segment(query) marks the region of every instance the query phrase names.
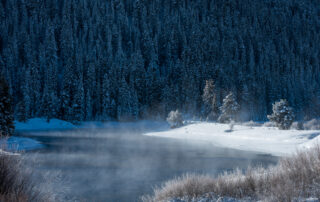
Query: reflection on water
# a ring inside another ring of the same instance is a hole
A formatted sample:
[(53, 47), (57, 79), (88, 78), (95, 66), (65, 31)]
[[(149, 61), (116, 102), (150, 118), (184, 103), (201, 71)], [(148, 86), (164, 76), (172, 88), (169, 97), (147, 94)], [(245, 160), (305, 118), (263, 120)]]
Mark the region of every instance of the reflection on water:
[(152, 192), (152, 188), (159, 185), (165, 181), (188, 172), (214, 175), (237, 168), (244, 169), (251, 165), (260, 165), (265, 166), (276, 163), (277, 159), (269, 155), (261, 155), (255, 153), (215, 147), (208, 143), (191, 142), (161, 138), (142, 136), (144, 129), (133, 129), (127, 130), (123, 128), (115, 129), (92, 129), (57, 132), (25, 133), (24, 135), (32, 136), (46, 145), (46, 148), (35, 152), (30, 152), (25, 154), (26, 158), (36, 159), (36, 172), (43, 172), (56, 173), (60, 172), (64, 180), (65, 192), (66, 197), (71, 200), (78, 199), (82, 201), (105, 201), (116, 202), (137, 201), (141, 195)]

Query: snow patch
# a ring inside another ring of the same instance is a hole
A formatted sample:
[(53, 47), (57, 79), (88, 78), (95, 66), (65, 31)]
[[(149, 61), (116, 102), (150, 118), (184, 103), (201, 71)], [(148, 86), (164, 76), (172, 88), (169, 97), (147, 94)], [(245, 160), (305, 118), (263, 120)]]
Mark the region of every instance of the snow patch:
[(34, 119), (30, 119), (26, 122), (25, 123), (16, 121), (15, 124), (15, 126), (16, 130), (21, 131), (33, 131), (52, 130), (62, 130), (78, 128), (76, 126), (69, 122), (64, 121), (57, 119), (51, 119), (50, 122), (47, 122), (46, 119), (40, 118), (32, 118)]
[(99, 121), (90, 121), (80, 122), (77, 126), (69, 122), (57, 119), (51, 119), (50, 122), (47, 122), (46, 119), (40, 118), (33, 118), (24, 123), (22, 122), (15, 121), (15, 129), (18, 131), (51, 131), (55, 130), (60, 131), (60, 130), (83, 129), (90, 129), (99, 128), (114, 129), (129, 128), (127, 129), (136, 128), (151, 129), (165, 127), (165, 130), (169, 128), (167, 123), (162, 121), (154, 121), (144, 120), (133, 122), (127, 122), (105, 121), (107, 122)]
[(278, 156), (286, 156), (291, 154), (300, 149), (309, 148), (319, 142), (320, 144), (320, 130), (310, 130), (306, 131), (300, 130), (280, 130), (274, 127), (264, 127), (266, 126), (256, 127), (239, 125), (235, 125), (232, 131), (229, 131), (230, 129), (228, 124), (208, 123), (196, 122), (196, 123), (172, 130), (161, 132), (151, 132), (144, 135), (180, 139), (205, 141), (221, 147), (225, 147), (248, 151), (262, 152), (272, 154)]
[(13, 156), (18, 155), (20, 154), (4, 151), (3, 151), (1, 148), (0, 151), (0, 156), (3, 155), (15, 155)]
[[(30, 138), (17, 137), (13, 136), (12, 137), (0, 139), (0, 148), (6, 151), (12, 152), (21, 151), (26, 151), (43, 148), (43, 145), (37, 141)], [(4, 152), (3, 150), (2, 152)]]

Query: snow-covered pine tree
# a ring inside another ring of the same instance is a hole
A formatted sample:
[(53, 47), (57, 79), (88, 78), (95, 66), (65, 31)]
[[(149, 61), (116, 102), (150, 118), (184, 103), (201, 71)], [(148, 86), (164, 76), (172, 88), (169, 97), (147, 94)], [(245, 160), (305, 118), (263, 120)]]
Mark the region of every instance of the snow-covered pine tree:
[(60, 118), (67, 121), (72, 119), (72, 98), (74, 95), (74, 85), (76, 80), (75, 77), (76, 77), (73, 68), (74, 67), (72, 58), (68, 58), (66, 65), (63, 72), (62, 85), (61, 93), (60, 98), (61, 102), (60, 103), (61, 107), (59, 115)]
[(235, 121), (236, 117), (237, 114), (240, 108), (239, 104), (238, 104), (234, 95), (231, 91), (223, 100), (223, 103), (221, 107), (220, 108), (221, 114), (218, 119), (219, 122), (224, 123), (228, 123), (232, 121)]
[(74, 89), (72, 89), (74, 93), (73, 99), (72, 102), (72, 121), (77, 124), (85, 119), (85, 93), (84, 89), (83, 72), (83, 55), (82, 50), (84, 50), (80, 47), (77, 47), (77, 51), (75, 55), (75, 80), (73, 81)]
[(82, 76), (79, 76), (78, 78), (78, 82), (76, 86), (75, 93), (73, 100), (72, 107), (72, 122), (74, 122), (76, 124), (84, 120), (85, 114), (85, 102), (84, 89), (83, 85)]
[(85, 110), (86, 110), (85, 114), (86, 120), (90, 120), (94, 119), (93, 110), (93, 96), (95, 91), (96, 83), (95, 67), (94, 62), (94, 52), (96, 51), (92, 51), (91, 54), (88, 55), (86, 60), (87, 60), (85, 67), (87, 68), (85, 74), (84, 84), (84, 88), (86, 92), (86, 99)]
[(13, 112), (11, 102), (11, 97), (9, 91), (9, 87), (4, 77), (0, 76), (0, 136), (9, 136), (13, 134), (14, 130), (14, 123)]
[(90, 92), (88, 89), (85, 97), (85, 120), (92, 120), (93, 118), (92, 102), (91, 99), (92, 101), (91, 97)]
[(137, 53), (136, 53), (131, 56), (130, 62), (131, 72), (130, 77), (130, 81), (132, 81), (135, 89), (136, 89), (138, 98), (140, 104), (145, 104), (146, 102), (146, 80), (145, 75), (146, 77), (146, 72), (144, 66), (144, 61), (140, 51), (138, 48)]
[(240, 118), (242, 121), (246, 121), (253, 120), (254, 116), (254, 111), (253, 106), (254, 108), (254, 102), (252, 93), (249, 91), (248, 86), (249, 85), (244, 84), (242, 87), (241, 91), (240, 106), (241, 104), (240, 114)]
[(23, 100), (25, 107), (26, 105), (25, 112), (26, 119), (29, 119), (32, 113), (32, 106), (33, 108), (31, 101), (32, 92), (33, 92), (30, 85), (31, 80), (30, 69), (27, 69), (24, 83), (22, 87)]
[(119, 91), (119, 96), (117, 112), (118, 120), (123, 121), (132, 120), (136, 120), (138, 117), (138, 100), (136, 92), (128, 85), (124, 78), (121, 81)]
[(209, 79), (211, 80), (206, 80), (206, 84), (204, 89), (203, 92), (202, 99), (204, 103), (203, 115), (208, 119), (206, 120), (216, 120), (218, 117), (219, 110), (217, 105), (217, 101), (215, 91), (215, 86), (213, 80)]
[(22, 96), (20, 102), (16, 105), (15, 114), (16, 119), (21, 122), (26, 122), (30, 117), (31, 111), (30, 88), (29, 84), (30, 78), (28, 71), (27, 70), (25, 79), (23, 82), (21, 92), (22, 90)]
[(167, 121), (170, 124), (171, 128), (175, 128), (180, 127), (183, 125), (183, 121), (182, 114), (178, 111), (180, 110), (175, 110), (177, 111), (172, 111), (168, 114)]
[(146, 82), (146, 88), (145, 92), (146, 100), (148, 107), (148, 115), (155, 115), (157, 112), (156, 108), (159, 104), (159, 102), (161, 98), (161, 89), (162, 91), (161, 83), (161, 79), (157, 58), (153, 57), (152, 56), (152, 60), (150, 62), (146, 72), (146, 78), (145, 76)]
[(271, 115), (268, 115), (268, 119), (276, 124), (277, 127), (282, 130), (286, 130), (289, 129), (292, 124), (294, 120), (294, 115), (293, 110), (289, 105), (288, 101), (284, 99), (282, 99), (279, 101), (274, 103), (272, 108), (273, 112)]
[(37, 62), (37, 66), (35, 65), (30, 66), (30, 71), (28, 72), (26, 72), (30, 74), (29, 87), (31, 88), (29, 89), (30, 97), (30, 101), (31, 107), (30, 105), (31, 110), (30, 115), (32, 117), (38, 116), (39, 114), (39, 107), (41, 103), (41, 77), (39, 71), (38, 60)]
[(16, 106), (15, 110), (15, 114), (16, 120), (18, 120), (20, 122), (25, 122), (27, 121), (26, 110), (26, 106), (24, 102), (25, 101), (20, 101)]
[(47, 121), (49, 122), (51, 118), (56, 118), (58, 114), (58, 109), (59, 99), (57, 94), (58, 88), (58, 69), (57, 71), (58, 66), (57, 47), (54, 32), (54, 25), (52, 24), (51, 23), (47, 29), (45, 40), (45, 72), (44, 89), (42, 99), (42, 103), (41, 107), (43, 116), (46, 117)]
[(109, 120), (111, 117), (111, 111), (112, 113), (111, 104), (111, 94), (110, 83), (108, 74), (105, 74), (104, 77), (102, 85), (102, 96), (101, 94), (102, 100), (102, 104), (101, 109), (102, 107), (101, 118), (103, 120)]
[(57, 117), (57, 109), (58, 99), (56, 95), (53, 91), (50, 90), (48, 86), (46, 86), (44, 90), (41, 104), (42, 114), (47, 120), (47, 122), (50, 122), (51, 119)]

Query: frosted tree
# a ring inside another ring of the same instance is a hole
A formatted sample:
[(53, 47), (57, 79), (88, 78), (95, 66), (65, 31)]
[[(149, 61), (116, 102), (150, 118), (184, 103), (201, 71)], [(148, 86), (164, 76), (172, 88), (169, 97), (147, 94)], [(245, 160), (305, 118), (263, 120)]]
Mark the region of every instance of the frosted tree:
[(146, 100), (149, 105), (149, 107), (152, 107), (158, 104), (158, 102), (160, 99), (161, 94), (160, 79), (160, 73), (156, 58), (152, 58), (146, 72), (146, 96)]
[(3, 77), (0, 77), (0, 136), (9, 136), (13, 134), (14, 130), (14, 123), (13, 112), (12, 108), (11, 97), (9, 93), (9, 87), (6, 81)]
[(145, 105), (146, 95), (145, 91), (146, 87), (146, 78), (145, 80), (146, 72), (144, 66), (144, 61), (141, 54), (141, 52), (138, 48), (137, 53), (136, 53), (131, 56), (130, 64), (131, 68), (130, 80), (133, 81), (134, 88), (136, 89), (138, 98), (140, 103)]
[(180, 127), (183, 125), (183, 121), (182, 114), (178, 111), (180, 110), (175, 110), (177, 111), (172, 111), (168, 114), (167, 121), (170, 124), (171, 128), (175, 128)]
[(57, 109), (58, 99), (54, 92), (50, 90), (48, 86), (46, 86), (44, 90), (41, 104), (42, 114), (47, 120), (47, 122), (50, 122), (51, 119), (57, 117)]
[(271, 115), (268, 115), (268, 119), (272, 122), (274, 122), (279, 129), (285, 130), (289, 129), (292, 124), (294, 120), (294, 115), (293, 110), (289, 105), (288, 101), (284, 99), (282, 99), (279, 101), (274, 103), (272, 108), (273, 112)]
[(25, 122), (27, 121), (26, 110), (26, 106), (24, 102), (25, 101), (20, 101), (16, 106), (15, 112), (16, 111), (15, 115), (16, 119), (20, 122)]
[(57, 93), (58, 89), (58, 85), (57, 81), (58, 75), (57, 47), (54, 34), (54, 28), (52, 24), (50, 24), (50, 25), (47, 29), (45, 41), (45, 55), (44, 62), (45, 68), (44, 91), (43, 91), (41, 107), (43, 116), (46, 117), (48, 122), (53, 118), (57, 118), (58, 113), (58, 109), (59, 99)]
[(95, 51), (93, 51), (87, 56), (85, 68), (86, 67), (87, 68), (84, 75), (84, 89), (86, 93), (86, 104), (85, 108), (86, 112), (85, 114), (86, 120), (90, 120), (94, 119), (93, 108), (93, 99), (96, 86), (96, 79), (94, 61), (94, 57)]
[(84, 120), (85, 114), (85, 102), (84, 89), (83, 85), (82, 76), (79, 76), (74, 97), (72, 104), (72, 121), (77, 124), (82, 121)]
[(203, 92), (202, 99), (204, 103), (204, 114), (207, 118), (209, 120), (213, 120), (217, 119), (219, 111), (217, 104), (217, 99), (215, 91), (215, 88), (213, 80), (206, 80), (206, 84), (204, 89)]
[(102, 115), (101, 119), (103, 120), (107, 120), (110, 119), (112, 115), (111, 114), (112, 111), (111, 106), (111, 94), (110, 83), (108, 74), (105, 74), (104, 76), (102, 88)]
[(31, 95), (29, 83), (30, 79), (29, 71), (27, 71), (26, 74), (26, 78), (22, 86), (21, 92), (22, 90), (22, 96), (21, 101), (17, 104), (16, 109), (16, 116), (17, 120), (21, 122), (25, 122), (30, 118), (31, 112), (31, 103), (30, 95)]
[(247, 85), (245, 84), (244, 84), (241, 90), (241, 96), (240, 103), (241, 107), (240, 111), (241, 117), (240, 115), (241, 120), (246, 120), (244, 121), (252, 120), (254, 117), (254, 108), (253, 110), (254, 102), (254, 97), (250, 91), (249, 90)]
[(124, 121), (129, 120), (136, 120), (138, 117), (138, 102), (137, 95), (131, 87), (130, 89), (130, 87), (125, 80), (126, 79), (122, 79), (119, 90), (119, 97), (117, 111), (118, 120)]
[(89, 91), (87, 91), (85, 98), (85, 120), (92, 120), (93, 118), (92, 102), (91, 96)]
[(29, 89), (28, 93), (30, 93), (30, 105), (31, 111), (30, 116), (33, 117), (38, 116), (39, 114), (39, 108), (41, 101), (41, 76), (39, 70), (39, 65), (37, 61), (37, 64), (35, 64), (29, 67), (31, 69), (27, 71), (27, 73), (29, 76), (30, 80), (28, 81)]
[(77, 47), (77, 51), (75, 55), (75, 67), (74, 65), (75, 71), (76, 71), (74, 76), (75, 80), (73, 82), (73, 87), (72, 92), (74, 93), (72, 101), (72, 108), (71, 106), (72, 112), (72, 120), (74, 123), (78, 123), (84, 120), (85, 116), (85, 95), (83, 77), (83, 56), (82, 49), (81, 47)]
[(231, 91), (223, 100), (223, 103), (221, 107), (220, 108), (221, 114), (218, 119), (219, 122), (224, 123), (228, 123), (232, 121), (235, 121), (236, 117), (237, 114), (240, 108), (239, 104), (238, 104), (234, 95)]
[(74, 95), (74, 91), (75, 87), (76, 77), (75, 73), (73, 69), (74, 68), (74, 64), (72, 58), (68, 58), (63, 72), (62, 85), (61, 93), (60, 97), (61, 101), (60, 103), (61, 107), (60, 112), (60, 118), (64, 120), (71, 120), (72, 118), (72, 99)]

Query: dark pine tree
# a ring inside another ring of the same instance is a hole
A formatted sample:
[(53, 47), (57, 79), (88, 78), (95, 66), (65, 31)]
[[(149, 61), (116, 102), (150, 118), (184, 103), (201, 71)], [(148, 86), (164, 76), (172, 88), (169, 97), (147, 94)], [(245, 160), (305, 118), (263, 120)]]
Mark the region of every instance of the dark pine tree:
[(0, 136), (9, 136), (13, 134), (14, 132), (14, 123), (13, 112), (11, 102), (11, 97), (9, 93), (9, 87), (4, 77), (0, 77)]

